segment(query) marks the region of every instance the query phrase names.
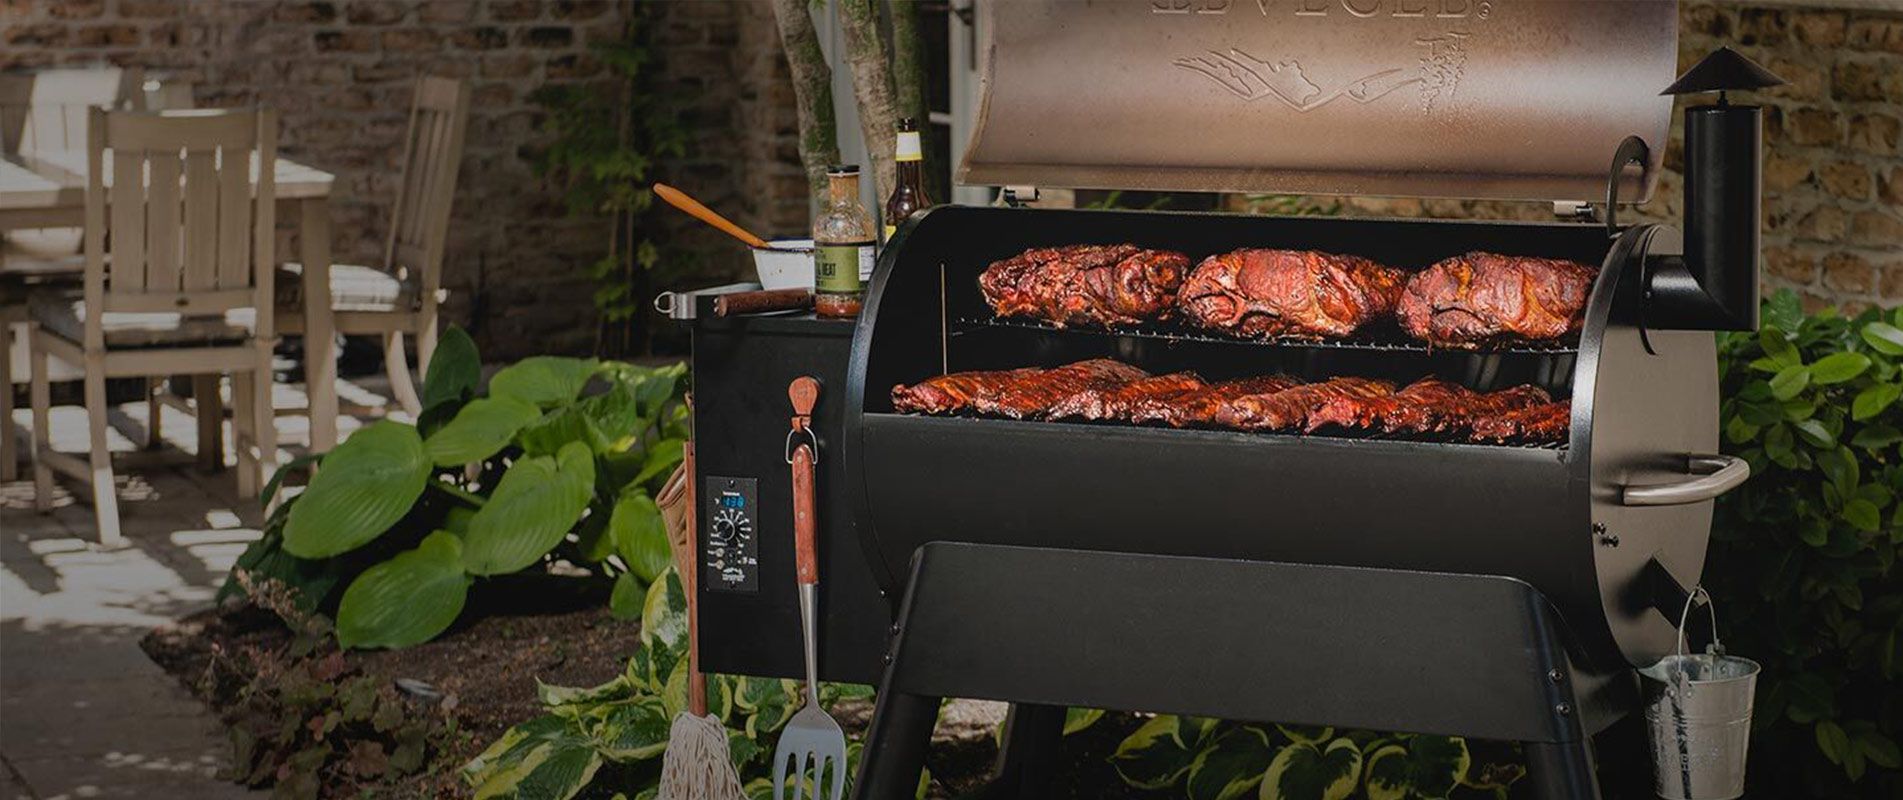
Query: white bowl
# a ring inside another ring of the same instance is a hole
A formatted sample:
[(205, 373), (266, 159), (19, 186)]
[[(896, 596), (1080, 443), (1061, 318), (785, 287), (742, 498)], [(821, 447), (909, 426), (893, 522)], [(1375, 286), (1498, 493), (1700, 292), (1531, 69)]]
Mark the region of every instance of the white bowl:
[[(770, 248), (752, 248), (758, 280), (764, 289), (813, 288), (815, 279), (814, 239), (776, 239), (769, 242)], [(869, 283), (872, 273), (868, 270), (862, 272), (860, 276), (862, 283)]]
[(770, 248), (752, 248), (756, 270), (760, 284), (767, 290), (813, 287), (815, 276), (814, 241), (810, 239), (782, 239), (770, 241)]

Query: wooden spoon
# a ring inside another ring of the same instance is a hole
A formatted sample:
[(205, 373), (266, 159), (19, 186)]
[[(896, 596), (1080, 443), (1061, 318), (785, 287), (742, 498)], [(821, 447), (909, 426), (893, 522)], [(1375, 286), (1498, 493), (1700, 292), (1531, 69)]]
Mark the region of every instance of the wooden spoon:
[(746, 230), (677, 189), (662, 183), (655, 183), (652, 188), (654, 193), (669, 204), (755, 248), (770, 248), (770, 243)]

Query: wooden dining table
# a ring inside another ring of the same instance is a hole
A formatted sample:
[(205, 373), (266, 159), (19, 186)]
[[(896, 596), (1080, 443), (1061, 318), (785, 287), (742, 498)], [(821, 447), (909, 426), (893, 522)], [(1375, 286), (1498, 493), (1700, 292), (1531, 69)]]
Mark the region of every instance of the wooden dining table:
[[(337, 397), (333, 312), (330, 297), (330, 217), (328, 203), (335, 176), (281, 157), (274, 161), (275, 196), (281, 220), (295, 209), (299, 259), (302, 265), (305, 367), (309, 412), (309, 451), (326, 452), (336, 443)], [(87, 162), (85, 151), (43, 151), (30, 154), (11, 153), (0, 156), (0, 231), (36, 228), (74, 228), (83, 226)]]

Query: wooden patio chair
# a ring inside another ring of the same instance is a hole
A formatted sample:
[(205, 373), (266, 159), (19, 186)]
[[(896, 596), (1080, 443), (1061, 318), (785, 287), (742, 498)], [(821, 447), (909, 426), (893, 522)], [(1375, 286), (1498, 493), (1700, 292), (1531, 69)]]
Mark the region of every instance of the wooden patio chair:
[[(28, 158), (41, 151), (83, 151), (86, 145), (86, 124), (90, 109), (139, 107), (140, 70), (101, 67), (0, 74), (0, 153)], [(18, 438), (12, 415), (14, 409), (12, 359), (14, 328), (28, 325), (27, 302), (31, 293), (47, 285), (76, 281), (83, 265), (79, 227), (46, 227), (0, 232), (0, 483), (18, 479)]]
[[(346, 335), (382, 336), (385, 367), (396, 402), (413, 416), (422, 412), (405, 354), (404, 335), (415, 337), (419, 372), (426, 373), (438, 338), (439, 307), (446, 295), (441, 284), (444, 248), (468, 120), (469, 88), (462, 80), (424, 75), (418, 81), (405, 140), (405, 154), (398, 193), (393, 203), (383, 262), (378, 266), (332, 264), (329, 280), (336, 332)], [(279, 277), (279, 330), (286, 334), (304, 332), (302, 265), (290, 262)]]
[[(238, 110), (143, 113), (92, 111), (85, 213), (85, 274), (80, 298), (35, 298), (31, 354), (35, 498), (42, 511), (50, 506), (54, 469), (90, 482), (101, 543), (118, 543), (120, 534), (107, 434), (107, 378), (183, 374), (232, 374), (238, 493), (253, 497), (276, 462), (272, 380), (275, 196), (273, 183), (277, 122), (272, 111)], [(47, 369), (49, 355), (83, 367), (90, 447), (85, 460), (51, 450)]]

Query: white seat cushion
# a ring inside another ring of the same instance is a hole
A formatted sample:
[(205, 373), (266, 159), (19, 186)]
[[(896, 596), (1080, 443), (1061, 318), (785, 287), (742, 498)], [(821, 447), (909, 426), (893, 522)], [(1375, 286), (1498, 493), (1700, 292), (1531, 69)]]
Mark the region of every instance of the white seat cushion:
[[(106, 347), (114, 349), (242, 344), (251, 334), (252, 312), (249, 308), (233, 310), (217, 316), (187, 316), (170, 312), (107, 312), (101, 320)], [(87, 310), (83, 299), (70, 294), (45, 292), (36, 294), (31, 301), (31, 316), (44, 330), (76, 343), (83, 343)]]
[[(333, 264), (330, 270), (330, 286), (333, 309), (337, 311), (408, 311), (416, 305), (416, 293), (408, 281), (373, 267), (347, 264)], [(283, 265), (277, 273), (276, 294), (280, 308), (301, 308), (303, 304), (302, 265), (294, 262)]]
[(4, 236), (8, 252), (41, 257), (59, 257), (80, 255), (83, 251), (83, 228), (36, 228), (7, 230)]
[(37, 231), (16, 231), (8, 234), (6, 239), (0, 242), (0, 276), (20, 276), (34, 278), (67, 279), (76, 280), (83, 276), (86, 258), (81, 254), (36, 246), (31, 242), (16, 240), (15, 234), (33, 233)]

